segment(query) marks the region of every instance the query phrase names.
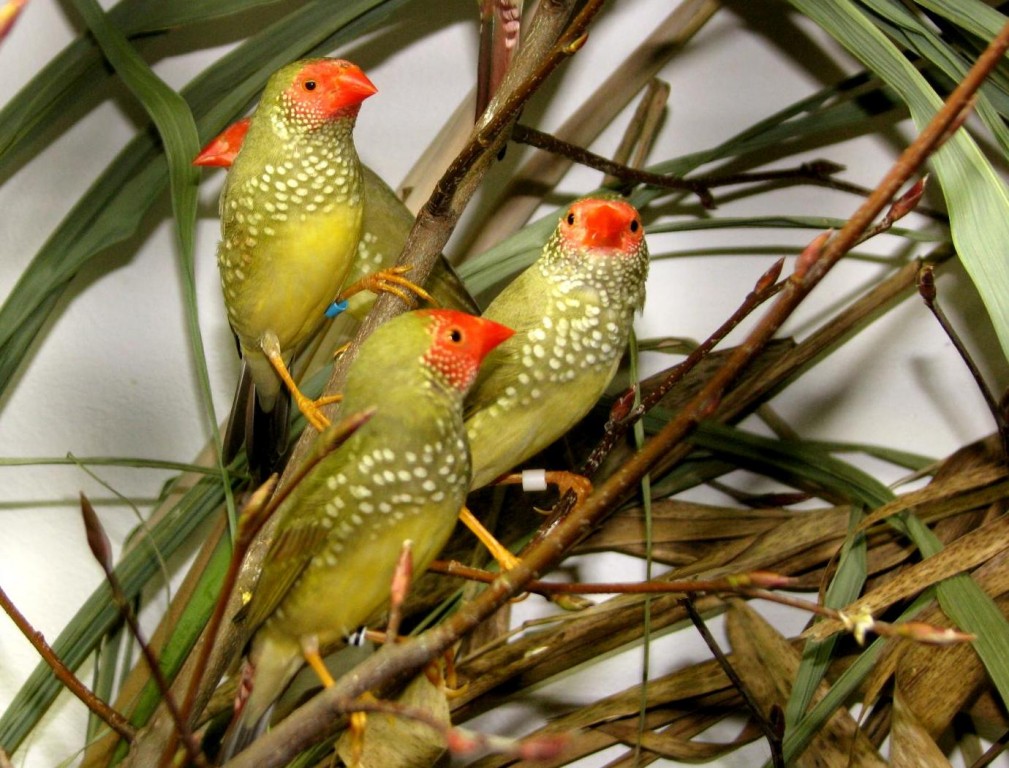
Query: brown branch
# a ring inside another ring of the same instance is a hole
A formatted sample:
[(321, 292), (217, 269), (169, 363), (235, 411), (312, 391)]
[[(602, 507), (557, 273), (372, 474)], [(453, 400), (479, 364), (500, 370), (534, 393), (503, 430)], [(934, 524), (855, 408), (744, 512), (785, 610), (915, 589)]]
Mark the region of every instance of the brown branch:
[(1005, 410), (986, 383), (980, 370), (966, 346), (937, 301), (937, 292), (933, 268), (927, 265), (919, 271), (919, 292), (925, 304), (949, 339), (966, 366), (991, 413), (1001, 439), (1003, 454), (1009, 457), (1009, 424)]
[(776, 768), (784, 768), (783, 743), (783, 735), (782, 730), (765, 717), (759, 705), (742, 679), (738, 674), (710, 631), (690, 596), (686, 596), (682, 603), (695, 627), (723, 671), (743, 699), (752, 716), (757, 722), (770, 748), (772, 765)]
[[(830, 608), (818, 603), (766, 590), (787, 588), (798, 583), (796, 578), (765, 571), (754, 571), (707, 580), (693, 579), (661, 581), (593, 583), (572, 582), (568, 583), (549, 582), (533, 579), (523, 585), (524, 591), (548, 597), (559, 594), (677, 594), (694, 595), (705, 594), (753, 597), (837, 621), (846, 629), (857, 635), (869, 632), (888, 637), (903, 637), (930, 644), (942, 645), (970, 641), (974, 635), (918, 622), (894, 624), (873, 619), (869, 613), (856, 614)], [(489, 584), (493, 582), (498, 575), (453, 561), (444, 562), (436, 561), (429, 569), (434, 572)]]
[(57, 679), (91, 711), (100, 718), (126, 741), (132, 742), (136, 734), (134, 727), (122, 715), (96, 696), (62, 661), (45, 639), (41, 632), (36, 631), (23, 614), (17, 609), (4, 590), (0, 587), (0, 606), (52, 670)]
[(663, 189), (684, 190), (695, 194), (704, 208), (710, 209), (715, 207), (714, 199), (706, 185), (698, 181), (640, 170), (621, 163), (615, 162), (581, 147), (568, 143), (549, 134), (521, 124), (515, 124), (512, 133), (512, 140), (524, 144), (564, 157), (577, 163), (616, 177), (627, 183), (646, 185)]

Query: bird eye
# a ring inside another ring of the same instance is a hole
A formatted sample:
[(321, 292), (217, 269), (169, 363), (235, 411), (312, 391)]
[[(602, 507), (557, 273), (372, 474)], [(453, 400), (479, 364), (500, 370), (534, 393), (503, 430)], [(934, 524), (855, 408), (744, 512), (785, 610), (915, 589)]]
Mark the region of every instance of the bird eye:
[(575, 223), (575, 216), (573, 213), (569, 213), (567, 217), (567, 224), (572, 227)]
[(311, 91), (315, 89), (317, 84), (315, 80), (308, 80), (304, 82), (303, 86), (306, 90)]
[(461, 331), (457, 328), (450, 329), (449, 336), (450, 340), (454, 343), (458, 343), (462, 341), (463, 335)]
[(635, 234), (640, 228), (640, 223), (638, 219), (633, 219), (630, 224), (630, 231)]

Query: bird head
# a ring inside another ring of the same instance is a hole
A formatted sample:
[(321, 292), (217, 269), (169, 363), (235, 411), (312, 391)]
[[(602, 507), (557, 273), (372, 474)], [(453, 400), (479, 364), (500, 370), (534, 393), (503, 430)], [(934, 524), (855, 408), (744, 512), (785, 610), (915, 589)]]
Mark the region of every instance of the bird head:
[(587, 198), (575, 202), (570, 206), (559, 224), (559, 235), (563, 246), (569, 249), (603, 251), (603, 255), (635, 255), (643, 245), (644, 231), (638, 211), (630, 204), (622, 200)]
[(424, 354), (424, 363), (440, 374), (445, 381), (464, 394), (475, 381), (480, 364), (491, 351), (514, 334), (514, 330), (496, 322), (455, 310), (441, 309), (425, 309), (414, 313), (426, 321), (431, 340), (430, 345)]
[(280, 86), (279, 98), (287, 119), (310, 130), (337, 119), (356, 116), (362, 102), (378, 90), (357, 65), (341, 59), (318, 58), (296, 62), (278, 71), (267, 85), (264, 100), (271, 91), (271, 86)]

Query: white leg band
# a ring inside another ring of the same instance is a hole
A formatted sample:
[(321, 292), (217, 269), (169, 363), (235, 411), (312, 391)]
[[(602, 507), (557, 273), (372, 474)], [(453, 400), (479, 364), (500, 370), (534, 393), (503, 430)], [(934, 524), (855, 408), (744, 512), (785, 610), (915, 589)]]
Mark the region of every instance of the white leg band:
[(528, 469), (522, 471), (522, 487), (525, 492), (545, 491), (548, 487), (545, 469)]

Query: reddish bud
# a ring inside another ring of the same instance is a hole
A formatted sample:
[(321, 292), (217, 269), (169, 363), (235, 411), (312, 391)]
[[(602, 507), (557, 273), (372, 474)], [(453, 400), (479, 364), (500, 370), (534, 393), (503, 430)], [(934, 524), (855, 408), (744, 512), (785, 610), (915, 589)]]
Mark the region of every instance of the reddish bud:
[(637, 386), (632, 386), (616, 398), (611, 407), (609, 418), (610, 421), (616, 423), (620, 422), (627, 418), (633, 408), (637, 391)]
[(888, 213), (886, 218), (892, 222), (898, 221), (916, 208), (922, 197), (926, 188), (928, 176), (926, 175), (917, 181), (902, 195), (893, 203)]
[(804, 278), (810, 267), (814, 265), (821, 256), (824, 246), (833, 234), (833, 230), (827, 230), (819, 235), (807, 245), (800, 255), (793, 271), (793, 277), (797, 279)]
[(85, 495), (81, 492), (80, 497), (81, 508), (88, 544), (96, 560), (107, 574), (112, 571), (112, 555), (111, 544), (93, 507)]
[(544, 761), (557, 759), (569, 745), (571, 741), (570, 734), (564, 733), (546, 734), (525, 739), (520, 742), (516, 754), (521, 760), (539, 760)]
[(784, 259), (780, 258), (774, 262), (770, 268), (762, 274), (756, 283), (754, 289), (754, 293), (761, 294), (770, 289), (776, 283), (780, 276), (784, 265)]
[(475, 734), (462, 728), (452, 727), (446, 733), (446, 746), (451, 754), (459, 756), (471, 755), (485, 746), (484, 741)]
[(975, 635), (963, 632), (953, 628), (941, 628), (923, 622), (909, 621), (894, 625), (894, 629), (900, 636), (930, 645), (949, 645), (966, 642), (971, 642), (976, 639)]
[(928, 306), (932, 305), (936, 298), (937, 292), (935, 282), (933, 266), (927, 265), (919, 269), (918, 278), (918, 291), (922, 298)]

